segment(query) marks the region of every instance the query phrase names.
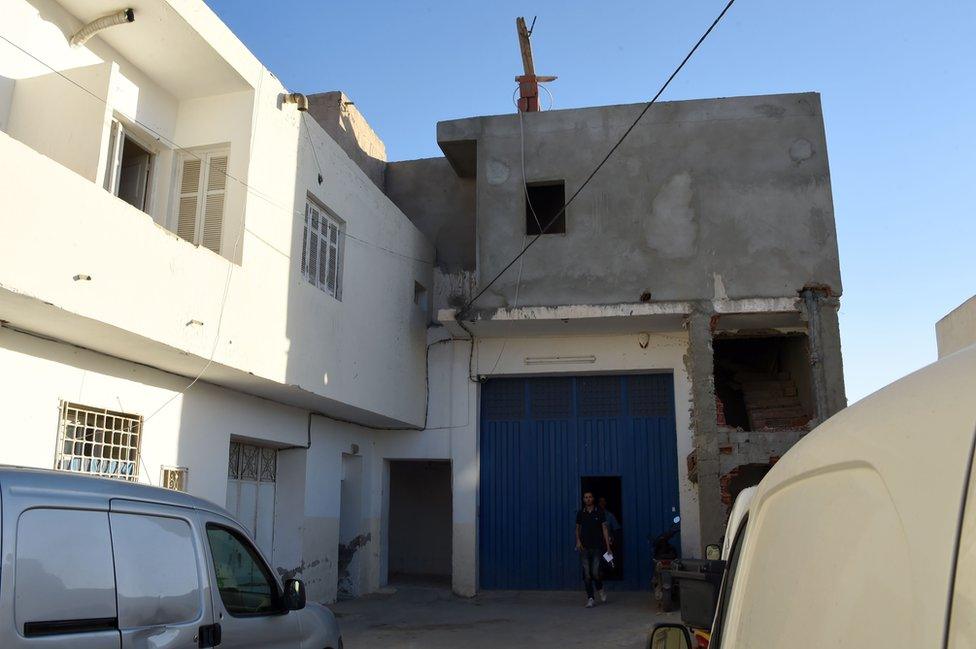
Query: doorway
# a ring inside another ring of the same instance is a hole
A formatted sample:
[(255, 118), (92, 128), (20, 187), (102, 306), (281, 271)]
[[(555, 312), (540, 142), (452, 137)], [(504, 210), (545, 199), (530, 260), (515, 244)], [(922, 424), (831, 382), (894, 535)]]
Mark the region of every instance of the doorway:
[(337, 577), (337, 595), (341, 598), (356, 597), (359, 593), (360, 575), (362, 562), (359, 558), (359, 550), (366, 544), (366, 538), (362, 535), (363, 460), (362, 456), (343, 453), (341, 458), (339, 535)]
[[(608, 519), (608, 525), (614, 558), (613, 563), (602, 562), (604, 581), (619, 581), (623, 579), (624, 569), (624, 522), (622, 518), (624, 512), (621, 480), (621, 476), (583, 476), (580, 480), (580, 497), (587, 492), (592, 492), (598, 505), (602, 499), (606, 499), (606, 509), (611, 515)], [(614, 520), (617, 525), (613, 525)]]
[(449, 584), (452, 573), (452, 547), (453, 537), (451, 465), (449, 461), (406, 460), (389, 462), (389, 547), (388, 580)]
[(277, 452), (274, 447), (261, 446), (243, 442), (231, 441), (229, 448), (226, 508), (250, 533), (258, 546), (266, 556), (271, 557), (273, 552), (276, 487)]

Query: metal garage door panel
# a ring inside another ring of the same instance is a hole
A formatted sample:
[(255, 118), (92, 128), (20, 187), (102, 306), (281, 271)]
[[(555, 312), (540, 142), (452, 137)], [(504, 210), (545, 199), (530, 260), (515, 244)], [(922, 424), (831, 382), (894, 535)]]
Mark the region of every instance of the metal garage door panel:
[(624, 546), (628, 556), (619, 588), (648, 588), (651, 570), (647, 537), (666, 528), (677, 506), (677, 462), (671, 373), (654, 375), (511, 379), (492, 379), (483, 385), (481, 437), (481, 493), (479, 532), (481, 588), (488, 589), (568, 589), (580, 586), (579, 561), (573, 546), (572, 532), (582, 476), (620, 475), (624, 503), (623, 520)]

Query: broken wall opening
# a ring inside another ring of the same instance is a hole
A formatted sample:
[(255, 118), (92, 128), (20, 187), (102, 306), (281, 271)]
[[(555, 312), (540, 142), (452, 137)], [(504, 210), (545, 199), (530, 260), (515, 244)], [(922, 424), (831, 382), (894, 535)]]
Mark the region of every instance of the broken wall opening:
[(748, 431), (787, 430), (807, 427), (815, 412), (812, 389), (812, 376), (808, 337), (802, 333), (795, 334), (717, 335), (713, 342), (715, 389), (719, 425)]
[(449, 461), (389, 461), (389, 540), (388, 581), (416, 581), (450, 583), (452, 572), (452, 492), (451, 465)]

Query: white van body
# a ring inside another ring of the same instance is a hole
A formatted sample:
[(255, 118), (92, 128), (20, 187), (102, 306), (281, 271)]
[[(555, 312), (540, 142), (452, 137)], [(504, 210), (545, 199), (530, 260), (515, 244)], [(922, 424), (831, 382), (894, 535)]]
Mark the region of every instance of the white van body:
[(756, 486), (743, 489), (736, 498), (731, 509), (721, 550), (721, 560), (727, 560), (728, 559), (732, 543), (741, 524), (745, 518), (757, 490)]
[(299, 610), (289, 610), (283, 588), (246, 532), (226, 511), (208, 502), (174, 491), (68, 473), (0, 467), (0, 647), (12, 649), (67, 647), (75, 649), (186, 649), (198, 647), (340, 649), (341, 640), (335, 618), (325, 607), (310, 603)]
[(958, 352), (893, 384), (832, 417), (785, 454), (759, 485), (733, 540), (709, 649), (805, 649), (882, 647), (886, 649), (976, 649), (976, 482), (972, 470), (976, 424), (976, 346)]

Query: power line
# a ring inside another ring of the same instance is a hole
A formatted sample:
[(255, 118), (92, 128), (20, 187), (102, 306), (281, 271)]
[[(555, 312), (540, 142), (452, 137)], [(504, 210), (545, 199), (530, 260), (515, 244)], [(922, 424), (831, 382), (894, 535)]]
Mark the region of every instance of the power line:
[[(0, 38), (55, 74), (84, 92), (103, 105), (110, 107), (108, 101), (86, 87), (67, 76), (29, 51), (0, 34)], [(290, 208), (278, 203), (258, 189), (225, 170), (220, 172), (244, 188), (246, 192), (262, 199), (270, 205), (285, 213), (304, 218), (304, 213), (300, 210)], [(141, 128), (172, 149), (194, 158), (203, 163), (203, 159), (191, 150), (181, 146), (160, 133), (152, 127), (130, 116), (125, 117), (130, 120)], [(341, 236), (375, 248), (404, 259), (428, 265), (434, 265), (431, 261), (414, 257), (385, 247), (381, 245), (353, 235), (343, 230)], [(307, 123), (303, 121), (319, 174), (321, 177), (321, 167), (318, 162), (317, 155)], [(264, 244), (271, 245), (267, 242), (261, 239)]]
[(512, 260), (493, 277), (457, 314), (458, 321), (467, 313), (475, 301), (491, 288), (494, 283), (518, 261), (526, 252), (552, 225), (565, 211), (619, 147), (652, 106), (663, 93), (693, 55), (734, 4), (735, 0), (729, 0), (723, 9), (671, 74), (653, 97), (590, 174), (540, 232), (533, 237)]

